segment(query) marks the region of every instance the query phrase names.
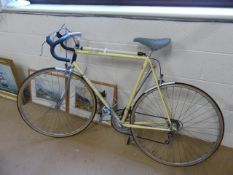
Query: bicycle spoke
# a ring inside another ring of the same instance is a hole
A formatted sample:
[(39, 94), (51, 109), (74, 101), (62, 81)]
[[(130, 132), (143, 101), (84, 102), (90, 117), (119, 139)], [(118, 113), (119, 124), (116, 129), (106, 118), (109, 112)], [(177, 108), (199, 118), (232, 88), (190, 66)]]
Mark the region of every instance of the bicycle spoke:
[[(19, 105), (20, 112), (25, 121), (34, 129), (39, 132), (46, 135), (57, 137), (63, 137), (72, 135), (78, 133), (87, 127), (91, 122), (94, 117), (96, 110), (96, 101), (93, 92), (85, 81), (80, 78), (76, 74), (72, 74), (72, 81), (68, 84), (66, 76), (67, 71), (57, 70), (53, 68), (49, 68), (51, 69), (46, 69), (36, 72), (29, 77), (24, 83), (21, 87), (19, 93), (20, 107)], [(89, 111), (83, 110), (80, 114), (80, 110), (75, 106), (76, 100), (76, 90), (81, 90), (86, 93), (81, 95), (84, 99), (84, 102), (80, 102), (83, 107), (89, 109)], [(41, 91), (41, 95), (34, 97), (29, 98), (27, 94), (24, 93), (29, 86), (30, 94), (35, 93), (38, 87), (42, 88)], [(70, 113), (71, 108), (73, 113), (78, 111), (77, 115)], [(89, 104), (85, 103), (87, 98)], [(67, 105), (69, 104), (70, 108), (68, 110)], [(28, 99), (25, 103), (23, 99)], [(77, 85), (80, 89), (76, 89)], [(69, 93), (73, 93), (71, 97)], [(66, 86), (70, 88), (71, 89), (67, 89)], [(69, 90), (72, 89), (72, 92)]]
[[(134, 137), (135, 141), (142, 151), (153, 159), (168, 165), (185, 166), (196, 164), (206, 159), (214, 153), (214, 152), (220, 144), (221, 139), (223, 136), (223, 122), (221, 114), (218, 110), (219, 109), (212, 99), (202, 91), (192, 86), (180, 83), (176, 83), (173, 85), (162, 85), (161, 87), (165, 100), (167, 100), (172, 117), (171, 123), (173, 127), (177, 128), (176, 132), (171, 130), (169, 142), (168, 144), (162, 144), (155, 142), (149, 143), (149, 140), (155, 137), (159, 138), (163, 135), (164, 136), (165, 132), (159, 131), (156, 133), (148, 129), (146, 136), (147, 140), (138, 139), (144, 135), (141, 129), (132, 128), (132, 133)], [(160, 99), (158, 99), (159, 93), (157, 89), (155, 88), (140, 97), (137, 101), (132, 111), (131, 120), (135, 122), (146, 122), (151, 121), (164, 116), (160, 116), (162, 106), (158, 107), (160, 103)], [(154, 101), (158, 101), (156, 106)]]

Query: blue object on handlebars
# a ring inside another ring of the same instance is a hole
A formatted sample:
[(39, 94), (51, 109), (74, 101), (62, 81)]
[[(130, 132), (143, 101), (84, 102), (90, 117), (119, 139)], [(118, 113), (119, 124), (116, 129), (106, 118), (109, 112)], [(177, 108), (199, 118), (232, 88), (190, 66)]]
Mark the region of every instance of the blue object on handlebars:
[[(67, 45), (62, 42), (61, 45), (62, 48), (69, 51), (74, 51), (74, 48), (66, 46)], [(58, 32), (57, 31), (56, 35), (59, 39), (60, 38), (63, 36), (65, 35), (63, 35)]]
[(53, 36), (50, 35), (46, 37), (46, 41), (50, 46), (50, 50), (51, 54), (55, 59), (59, 61), (70, 62), (70, 59), (65, 57), (61, 57), (56, 54), (55, 51), (55, 47), (60, 44), (63, 48), (70, 51), (74, 51), (74, 48), (69, 47), (65, 46), (63, 42), (76, 35), (82, 36), (81, 35), (81, 33), (77, 32), (73, 32), (75, 33), (70, 33), (63, 35), (60, 36), (60, 35), (57, 37), (61, 37), (55, 41), (53, 41), (51, 37)]

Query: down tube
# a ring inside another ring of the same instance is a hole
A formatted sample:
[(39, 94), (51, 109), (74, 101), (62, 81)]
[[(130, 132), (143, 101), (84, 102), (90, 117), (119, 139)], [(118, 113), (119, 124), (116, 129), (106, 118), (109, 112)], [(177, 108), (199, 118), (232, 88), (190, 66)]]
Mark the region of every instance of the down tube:
[(83, 73), (80, 68), (76, 62), (73, 62), (72, 65), (77, 72), (81, 74), (81, 75), (85, 80), (94, 92), (95, 94), (100, 100), (104, 105), (105, 106), (109, 108), (110, 108), (109, 105), (105, 100), (100, 93), (91, 82)]
[(123, 117), (121, 121), (121, 123), (124, 123), (125, 122), (128, 115), (129, 110), (131, 106), (136, 94), (142, 80), (144, 74), (148, 65), (148, 62), (149, 58), (145, 58), (143, 66), (138, 76), (137, 81), (130, 96), (129, 100), (125, 109)]

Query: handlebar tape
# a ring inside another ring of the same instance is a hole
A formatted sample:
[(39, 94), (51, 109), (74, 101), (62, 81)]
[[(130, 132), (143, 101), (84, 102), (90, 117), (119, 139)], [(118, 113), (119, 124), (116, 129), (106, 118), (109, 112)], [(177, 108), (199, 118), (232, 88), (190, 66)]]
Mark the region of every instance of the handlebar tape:
[(55, 52), (55, 47), (60, 44), (63, 48), (70, 51), (74, 51), (74, 48), (72, 48), (65, 46), (64, 41), (65, 41), (74, 36), (77, 35), (81, 36), (81, 33), (77, 32), (73, 32), (75, 33), (69, 33), (65, 35), (60, 35), (62, 34), (58, 35), (59, 40), (53, 41), (51, 37), (53, 36), (49, 35), (46, 37), (46, 41), (50, 46), (50, 50), (51, 54), (55, 59), (59, 61), (70, 62), (70, 59), (68, 58), (58, 56)]

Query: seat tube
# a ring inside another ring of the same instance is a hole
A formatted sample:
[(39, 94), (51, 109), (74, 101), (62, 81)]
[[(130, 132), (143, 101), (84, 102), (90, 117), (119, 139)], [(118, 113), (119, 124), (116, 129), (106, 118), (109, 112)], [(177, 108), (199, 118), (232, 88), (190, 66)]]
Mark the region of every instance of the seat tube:
[(158, 82), (158, 78), (156, 74), (155, 68), (154, 68), (152, 63), (150, 59), (149, 62), (153, 75), (156, 85), (156, 86), (158, 90), (161, 101), (163, 105), (163, 109), (166, 116), (168, 120), (169, 124), (171, 124), (171, 122), (172, 116), (169, 108), (168, 103), (166, 98), (161, 90), (161, 89)]

